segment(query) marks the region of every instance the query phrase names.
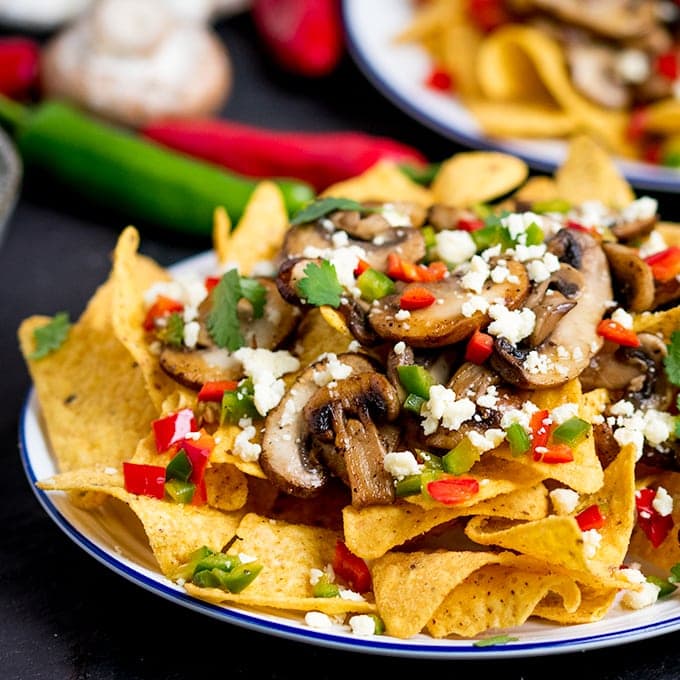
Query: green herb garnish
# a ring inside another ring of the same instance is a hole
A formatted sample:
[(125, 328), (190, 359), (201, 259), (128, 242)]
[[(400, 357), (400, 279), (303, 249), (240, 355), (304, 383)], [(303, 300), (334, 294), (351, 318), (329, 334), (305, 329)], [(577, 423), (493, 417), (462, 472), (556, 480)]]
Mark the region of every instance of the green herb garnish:
[(166, 319), (166, 325), (156, 332), (158, 337), (164, 344), (174, 347), (179, 348), (183, 347), (184, 335), (184, 321), (181, 314), (177, 312), (172, 312)]
[(668, 349), (668, 353), (664, 360), (664, 364), (667, 376), (669, 380), (673, 385), (680, 386), (680, 331), (675, 331), (671, 334), (670, 343), (667, 347)]
[(501, 645), (507, 644), (507, 643), (520, 640), (519, 638), (506, 635), (498, 635), (478, 640), (474, 642), (474, 646), (479, 647), (483, 647)]
[(343, 290), (338, 280), (336, 270), (333, 264), (326, 260), (321, 260), (319, 264), (311, 262), (306, 265), (304, 272), (306, 276), (297, 283), (297, 288), (300, 295), (310, 304), (317, 306), (327, 305), (335, 308), (339, 307)]
[(36, 360), (44, 357), (60, 348), (67, 338), (71, 325), (69, 316), (67, 312), (59, 312), (46, 324), (34, 330), (33, 335), (35, 346), (34, 351), (29, 355), (29, 359)]
[(302, 209), (293, 216), (290, 223), (294, 225), (312, 222), (332, 212), (339, 210), (352, 210), (365, 211), (364, 206), (360, 203), (351, 199), (339, 198), (323, 198), (314, 201)]

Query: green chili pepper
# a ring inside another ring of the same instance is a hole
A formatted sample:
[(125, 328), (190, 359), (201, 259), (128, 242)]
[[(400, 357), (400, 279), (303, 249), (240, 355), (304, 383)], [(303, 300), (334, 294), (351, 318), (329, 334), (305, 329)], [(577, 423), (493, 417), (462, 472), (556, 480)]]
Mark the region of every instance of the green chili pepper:
[(560, 424), (552, 433), (552, 438), (554, 442), (562, 443), (573, 446), (582, 441), (591, 428), (590, 423), (578, 417), (572, 417)]
[(571, 208), (571, 203), (563, 199), (557, 198), (549, 199), (542, 201), (537, 201), (531, 204), (531, 211), (539, 214), (552, 212), (557, 213), (567, 213)]
[(415, 475), (410, 475), (398, 480), (395, 486), (395, 493), (397, 497), (404, 497), (414, 495), (421, 493), (422, 485), (422, 478), (420, 474), (413, 474)]
[(426, 403), (426, 399), (416, 394), (408, 394), (403, 404), (404, 409), (405, 409), (419, 415), (422, 409), (422, 406)]
[(206, 546), (202, 546), (191, 553), (187, 562), (181, 565), (174, 574), (173, 577), (175, 580), (180, 579), (187, 580), (191, 579), (198, 563), (207, 556), (214, 554), (212, 550)]
[(519, 456), (528, 452), (530, 448), (531, 444), (528, 433), (524, 429), (519, 423), (513, 423), (506, 429), (506, 438), (509, 444), (511, 453), (514, 456)]
[(473, 446), (469, 438), (466, 435), (455, 447), (442, 457), (441, 461), (444, 471), (453, 474), (458, 475), (468, 471), (480, 457), (479, 451)]
[(312, 592), (314, 597), (325, 598), (339, 597), (339, 588), (337, 584), (330, 582), (327, 575), (324, 575), (314, 584)]
[(220, 571), (220, 576), (221, 586), (233, 593), (237, 593), (242, 591), (246, 587), (255, 579), (262, 569), (263, 565), (257, 562), (248, 562), (250, 563), (238, 565), (228, 572)]
[(399, 379), (404, 388), (408, 393), (417, 395), (424, 399), (429, 399), (429, 390), (434, 383), (434, 379), (431, 373), (423, 366), (413, 364), (398, 366), (397, 369)]
[(229, 391), (225, 391), (222, 398), (220, 424), (237, 424), (243, 418), (256, 418), (259, 414), (254, 403), (254, 391), (253, 384), (251, 379), (246, 379), (239, 384), (236, 390)]
[(533, 221), (527, 228), (525, 234), (525, 242), (527, 246), (534, 245), (541, 245), (544, 241), (544, 233), (542, 229)]
[(207, 555), (201, 558), (196, 564), (194, 572), (195, 573), (205, 570), (219, 569), (223, 571), (231, 571), (237, 566), (241, 564), (240, 559), (235, 555), (218, 552)]
[(370, 268), (360, 274), (356, 281), (356, 284), (361, 293), (362, 298), (369, 302), (379, 299), (391, 294), (395, 291), (395, 283), (385, 274), (377, 270)]
[(165, 483), (164, 487), (167, 494), (175, 503), (187, 504), (192, 501), (196, 487), (194, 483), (178, 479), (171, 479)]
[(166, 467), (166, 480), (174, 480), (187, 481), (191, 475), (193, 468), (192, 464), (184, 449), (181, 449), (170, 461)]
[[(174, 230), (205, 236), (212, 235), (214, 210), (220, 206), (224, 207), (234, 225), (240, 219), (257, 181), (167, 149), (120, 127), (101, 122), (63, 102), (46, 101), (31, 109), (0, 96), (0, 124), (11, 132), (27, 169), (34, 170), (74, 191), (75, 198), (92, 201), (107, 209), (115, 210), (128, 223), (147, 223)], [(282, 192), (289, 214), (294, 213), (315, 196), (310, 185), (297, 180), (275, 179)]]

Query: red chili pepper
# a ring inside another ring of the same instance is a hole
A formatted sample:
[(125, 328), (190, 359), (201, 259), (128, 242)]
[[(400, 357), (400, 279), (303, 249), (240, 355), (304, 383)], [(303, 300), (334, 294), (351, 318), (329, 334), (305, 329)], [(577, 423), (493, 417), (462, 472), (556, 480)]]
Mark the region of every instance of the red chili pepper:
[(40, 58), (40, 48), (38, 43), (28, 38), (7, 36), (0, 39), (0, 93), (12, 98), (20, 99), (25, 97), (37, 89)]
[(476, 329), (467, 344), (465, 354), (465, 360), (481, 365), (489, 358), (493, 350), (493, 345), (494, 341), (492, 336), (477, 329)]
[(664, 250), (654, 254), (643, 260), (651, 267), (653, 276), (657, 280), (661, 282), (666, 282), (671, 280), (680, 274), (680, 247), (676, 246), (671, 246)]
[(510, 17), (504, 6), (504, 0), (468, 0), (467, 6), (468, 14), (476, 25), (484, 32), (489, 32), (509, 21)]
[(604, 319), (597, 325), (597, 334), (606, 339), (617, 344), (628, 347), (639, 347), (640, 341), (635, 331), (626, 328), (619, 323), (611, 319)]
[(306, 181), (320, 191), (334, 183), (359, 175), (380, 160), (390, 160), (396, 163), (424, 167), (427, 161), (424, 155), (414, 148), (387, 137), (374, 136), (354, 131), (322, 132), (299, 132), (275, 130), (231, 122), (224, 119), (175, 119), (153, 122), (140, 130), (143, 135), (163, 145), (191, 156), (217, 164), (244, 175), (257, 178), (291, 177)]
[(149, 331), (153, 330), (158, 319), (169, 315), (174, 312), (182, 312), (184, 308), (183, 304), (171, 298), (161, 295), (159, 295), (148, 310), (143, 323), (144, 330)]
[(465, 231), (470, 232), (477, 231), (485, 226), (484, 220), (477, 218), (476, 219), (470, 218), (459, 218), (456, 224), (456, 229)]
[(364, 593), (369, 592), (372, 588), (372, 578), (368, 567), (365, 561), (350, 551), (342, 540), (337, 540), (332, 565), (335, 573), (339, 576), (346, 582), (353, 591), (360, 593)]
[(605, 523), (605, 519), (601, 512), (599, 507), (597, 504), (593, 504), (576, 515), (575, 519), (581, 531), (586, 531), (592, 529), (599, 529), (603, 527)]
[(167, 416), (157, 419), (152, 422), (152, 427), (155, 438), (156, 448), (159, 453), (167, 451), (175, 444), (183, 439), (190, 432), (195, 431), (197, 426), (193, 411), (189, 408), (185, 408)]
[(157, 466), (145, 464), (137, 464), (129, 462), (123, 462), (124, 487), (129, 493), (163, 499), (165, 492), (164, 488), (165, 482), (165, 468), (162, 466)]
[(403, 258), (395, 252), (388, 253), (386, 274), (392, 279), (407, 282), (430, 282), (442, 280), (448, 275), (448, 266), (442, 261), (436, 261), (429, 264), (430, 265), (417, 264)]
[(309, 77), (325, 76), (332, 72), (338, 64), (344, 53), (344, 36), (339, 0), (253, 0), (251, 7), (254, 23), (261, 39), (282, 67), (297, 74)]
[(225, 391), (234, 391), (238, 386), (238, 381), (226, 380), (224, 381), (212, 381), (204, 383), (198, 393), (197, 398), (198, 401), (221, 401)]
[(439, 91), (448, 92), (452, 91), (453, 87), (453, 79), (451, 73), (442, 67), (436, 65), (430, 72), (426, 79), (425, 84), (428, 88)]
[(436, 300), (436, 298), (430, 291), (423, 287), (415, 286), (406, 290), (402, 295), (400, 299), (400, 308), (409, 311), (422, 309), (431, 306)]
[(561, 444), (553, 444), (546, 446), (540, 446), (534, 449), (533, 457), (535, 461), (545, 463), (554, 464), (570, 462), (574, 460), (573, 450), (568, 445), (559, 443)]
[(645, 534), (655, 548), (659, 547), (665, 540), (674, 525), (672, 515), (662, 515), (654, 508), (652, 504), (656, 494), (656, 490), (651, 488), (644, 488), (636, 491), (635, 496), (637, 515), (637, 523), (640, 528)]
[(446, 505), (456, 505), (472, 498), (479, 492), (479, 484), (476, 479), (469, 477), (456, 477), (452, 476), (442, 478), (432, 481), (427, 484), (427, 493), (434, 499)]

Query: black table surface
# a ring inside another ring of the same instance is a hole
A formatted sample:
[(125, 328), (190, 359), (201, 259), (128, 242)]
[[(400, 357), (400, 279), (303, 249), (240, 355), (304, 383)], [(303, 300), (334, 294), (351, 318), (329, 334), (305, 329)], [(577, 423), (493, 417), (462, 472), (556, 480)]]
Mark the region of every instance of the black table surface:
[[(535, 679), (553, 677), (634, 680), (680, 678), (680, 631), (619, 646), (529, 658), (457, 660), (413, 659), (340, 651), (262, 634), (204, 616), (154, 595), (106, 568), (70, 541), (44, 512), (28, 483), (21, 465), (18, 444), (19, 419), (31, 382), (18, 348), (16, 332), (21, 319), (33, 314), (52, 314), (65, 309), (76, 319), (97, 285), (108, 276), (112, 248), (122, 227), (134, 222), (134, 216), (111, 215), (80, 204), (77, 194), (57, 192), (27, 176), (0, 250), (0, 372), (2, 451), (0, 493), (0, 677), (23, 679), (160, 679), (225, 677), (230, 678), (350, 678), (372, 674), (427, 677), (431, 674), (464, 677), (476, 672), (487, 677)], [(231, 51), (235, 73), (234, 89), (221, 114), (233, 119), (283, 129), (331, 130), (354, 129), (395, 137), (419, 148), (432, 160), (441, 160), (462, 149), (405, 116), (373, 89), (348, 56), (332, 76), (315, 82), (283, 74), (261, 51), (248, 14), (220, 21), (216, 26)], [(211, 243), (137, 224), (142, 236), (141, 250), (165, 266), (208, 248)], [(674, 195), (657, 195), (665, 218), (680, 220), (680, 207)]]

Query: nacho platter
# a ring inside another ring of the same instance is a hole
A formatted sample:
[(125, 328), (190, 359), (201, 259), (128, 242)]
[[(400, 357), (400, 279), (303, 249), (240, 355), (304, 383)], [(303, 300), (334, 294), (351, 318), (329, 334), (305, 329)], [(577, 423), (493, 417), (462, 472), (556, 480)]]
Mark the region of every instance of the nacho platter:
[[(23, 412), (21, 444), (26, 473), (47, 512), (77, 544), (114, 571), (160, 595), (212, 616), (276, 635), (356, 651), (449, 658), (548, 654), (620, 643), (672, 631), (679, 623), (675, 582), (680, 550), (672, 528), (680, 519), (674, 407), (680, 378), (677, 311), (678, 225), (659, 222), (654, 201), (636, 195), (601, 148), (587, 137), (576, 137), (555, 177), (531, 177), (521, 159), (484, 151), (457, 154), (445, 162), (429, 188), (413, 183), (392, 164), (381, 162), (360, 176), (333, 186), (290, 221), (274, 184), (260, 183), (234, 229), (222, 208), (215, 209), (213, 251), (166, 270), (138, 251), (141, 236), (133, 226), (122, 230), (113, 253), (111, 273), (73, 325), (62, 316), (26, 318), (19, 329), (19, 341), (35, 385)], [(603, 360), (628, 376), (621, 385), (604, 388)], [(633, 284), (612, 289), (610, 276), (623, 276), (633, 263), (638, 273)]]
[[(556, 139), (537, 139), (503, 138), (485, 134), (469, 109), (455, 96), (426, 87), (425, 82), (432, 68), (427, 52), (415, 43), (397, 43), (395, 38), (408, 28), (415, 15), (410, 2), (403, 0), (381, 0), (365, 4), (358, 0), (343, 0), (343, 13), (350, 50), (355, 62), (372, 84), (390, 101), (415, 120), (446, 138), (471, 148), (498, 149), (522, 158), (537, 170), (551, 172), (565, 159), (566, 143)], [(673, 192), (680, 188), (680, 174), (676, 169), (618, 157), (615, 162), (633, 186), (642, 189)]]

